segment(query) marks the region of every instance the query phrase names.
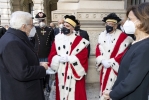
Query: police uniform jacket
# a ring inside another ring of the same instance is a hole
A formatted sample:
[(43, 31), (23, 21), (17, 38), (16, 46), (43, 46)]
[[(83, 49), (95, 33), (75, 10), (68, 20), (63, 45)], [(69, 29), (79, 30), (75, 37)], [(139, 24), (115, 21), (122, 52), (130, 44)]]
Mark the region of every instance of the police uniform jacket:
[(52, 43), (54, 39), (54, 33), (53, 29), (48, 27), (42, 28), (41, 29), (38, 25), (38, 27), (36, 27), (36, 32), (37, 32), (35, 36), (35, 49), (37, 53), (39, 58), (47, 58), (50, 52)]

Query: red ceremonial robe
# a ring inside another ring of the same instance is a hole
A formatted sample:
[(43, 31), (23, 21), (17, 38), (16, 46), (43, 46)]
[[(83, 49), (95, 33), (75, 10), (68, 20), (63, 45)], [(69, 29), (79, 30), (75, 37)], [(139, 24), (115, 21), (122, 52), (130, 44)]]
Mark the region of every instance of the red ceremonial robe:
[[(117, 75), (119, 67), (120, 62), (122, 58), (122, 57), (127, 49), (127, 48), (132, 41), (133, 41), (131, 37), (127, 36), (126, 34), (121, 31), (117, 29), (115, 32), (115, 33), (110, 34), (110, 38), (108, 38), (107, 37), (108, 33), (107, 35), (106, 31), (103, 32), (99, 35), (98, 42), (96, 49), (96, 68), (97, 66), (99, 73), (100, 71), (100, 94), (99, 99), (101, 100), (105, 100), (103, 96), (103, 91), (106, 90), (111, 90), (112, 87), (117, 77)], [(108, 60), (110, 67), (109, 68), (105, 68), (102, 64), (102, 60)], [(107, 39), (110, 39), (110, 43), (109, 44), (109, 40)]]
[[(85, 77), (88, 67), (88, 51), (86, 47), (88, 46), (89, 42), (81, 37), (74, 34), (70, 35), (71, 36), (66, 36), (62, 34), (58, 34), (55, 38), (55, 42), (53, 43), (52, 48), (50, 54), (48, 58), (49, 63), (52, 69), (57, 72), (56, 77), (56, 100), (87, 100), (86, 94), (85, 83)], [(60, 63), (59, 60), (60, 56), (65, 54), (68, 55), (69, 62), (65, 63)], [(64, 39), (67, 37), (67, 40)]]

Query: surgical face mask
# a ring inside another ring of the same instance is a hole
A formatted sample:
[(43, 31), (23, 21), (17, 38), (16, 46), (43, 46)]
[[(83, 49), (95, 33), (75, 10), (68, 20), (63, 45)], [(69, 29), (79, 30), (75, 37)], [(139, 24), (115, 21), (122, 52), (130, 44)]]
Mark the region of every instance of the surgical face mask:
[(62, 31), (63, 29), (63, 34), (67, 35), (68, 34), (70, 33), (70, 29), (68, 29), (64, 27), (63, 27)]
[(60, 28), (62, 29), (64, 25), (62, 24), (60, 24), (59, 27)]
[(107, 33), (109, 33), (113, 31), (114, 29), (112, 26), (106, 25), (106, 29)]
[(136, 29), (135, 25), (132, 21), (128, 20), (124, 23), (123, 27), (126, 34), (134, 34)]
[(28, 37), (34, 37), (36, 32), (36, 31), (35, 27), (33, 27), (30, 32)]
[(39, 25), (41, 28), (45, 27), (47, 25), (43, 22), (40, 22)]

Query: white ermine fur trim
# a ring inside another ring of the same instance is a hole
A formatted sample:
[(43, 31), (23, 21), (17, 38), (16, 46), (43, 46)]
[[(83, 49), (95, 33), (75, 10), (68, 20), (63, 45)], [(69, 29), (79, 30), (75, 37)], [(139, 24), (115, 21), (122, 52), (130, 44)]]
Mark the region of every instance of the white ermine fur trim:
[(98, 67), (101, 63), (101, 61), (105, 58), (101, 55), (97, 57), (96, 60), (96, 67)]
[(82, 39), (79, 43), (74, 49), (71, 54), (71, 55), (75, 55), (79, 53), (81, 51), (86, 47), (89, 45), (89, 41), (83, 38)]
[(111, 68), (115, 70), (117, 72), (118, 72), (119, 66), (119, 65), (115, 60), (114, 58), (111, 58), (109, 61), (111, 65)]
[(52, 69), (57, 72), (57, 71), (59, 67), (60, 62), (59, 64), (59, 62), (60, 56), (56, 55), (52, 58), (51, 67)]
[(87, 74), (86, 73), (83, 67), (80, 62), (76, 56), (72, 55), (73, 56), (69, 56), (69, 61), (72, 65), (76, 72), (81, 78), (77, 79), (79, 78), (77, 78), (72, 74), (75, 79), (78, 80), (82, 79), (83, 76)]
[(119, 48), (119, 50), (117, 54), (117, 55), (123, 52), (129, 45), (129, 44), (133, 42), (133, 39), (131, 37), (127, 36), (127, 37), (121, 44)]

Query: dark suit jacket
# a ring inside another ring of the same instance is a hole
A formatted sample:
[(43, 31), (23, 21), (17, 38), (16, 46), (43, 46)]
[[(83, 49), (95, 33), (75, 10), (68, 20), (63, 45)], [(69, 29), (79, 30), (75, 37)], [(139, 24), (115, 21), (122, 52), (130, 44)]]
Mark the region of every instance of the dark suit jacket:
[(59, 28), (55, 28), (54, 31), (54, 35), (56, 36), (59, 32), (60, 34), (60, 32)]
[(5, 34), (6, 30), (4, 27), (0, 26), (0, 38)]
[(148, 100), (148, 96), (149, 80), (149, 38), (148, 38), (144, 40), (143, 40), (132, 45), (125, 54), (123, 58), (122, 59), (118, 73), (118, 76), (116, 81), (112, 89), (112, 93), (111, 91), (110, 96), (112, 99), (113, 100)]
[[(89, 36), (87, 32), (88, 31), (81, 30), (80, 28), (79, 32), (81, 37), (82, 37), (89, 41)], [(90, 43), (87, 48), (88, 50), (88, 58), (90, 54)]]
[(10, 28), (8, 30), (3, 36), (0, 40), (0, 59), (1, 87), (1, 95), (2, 100), (44, 100), (44, 96), (41, 82), (41, 78), (45, 76), (46, 75), (46, 71), (44, 67), (40, 66), (39, 65), (38, 57), (34, 51), (33, 47), (32, 47), (26, 34), (27, 33), (22, 32), (22, 31)]
[(56, 36), (59, 32), (59, 28), (55, 28), (54, 31), (54, 35)]

